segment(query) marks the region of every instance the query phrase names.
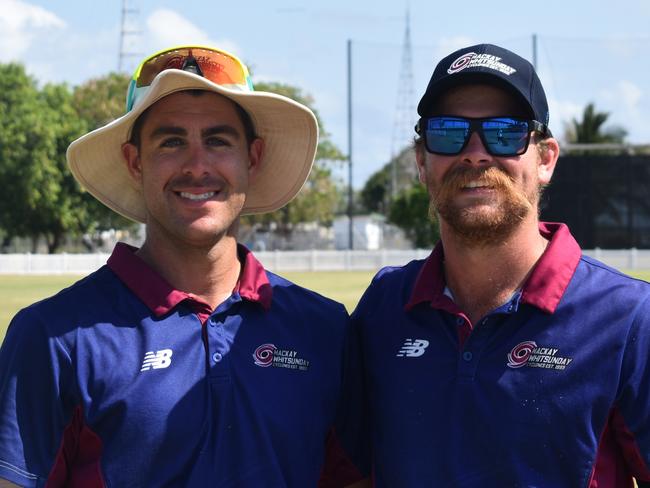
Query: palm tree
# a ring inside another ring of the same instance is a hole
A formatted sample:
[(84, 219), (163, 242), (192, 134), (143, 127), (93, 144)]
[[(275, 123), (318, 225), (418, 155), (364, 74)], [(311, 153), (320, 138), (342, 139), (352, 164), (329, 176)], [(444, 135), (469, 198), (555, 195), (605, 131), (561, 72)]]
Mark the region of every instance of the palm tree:
[(623, 143), (628, 131), (618, 126), (612, 126), (608, 128), (603, 128), (604, 123), (606, 122), (610, 114), (609, 112), (597, 112), (593, 103), (589, 103), (583, 111), (582, 120), (573, 119), (567, 131), (567, 141), (574, 143)]

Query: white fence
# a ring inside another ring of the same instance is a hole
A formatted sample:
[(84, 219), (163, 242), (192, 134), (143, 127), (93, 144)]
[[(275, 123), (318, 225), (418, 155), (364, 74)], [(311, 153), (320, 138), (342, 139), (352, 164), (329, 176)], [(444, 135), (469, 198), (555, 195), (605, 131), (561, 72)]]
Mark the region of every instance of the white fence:
[[(255, 252), (258, 259), (271, 271), (324, 271), (367, 270), (372, 271), (388, 265), (402, 265), (411, 260), (425, 258), (431, 250), (401, 250), (353, 251), (313, 250), (311, 251), (285, 251)], [(109, 254), (0, 254), (0, 274), (72, 274), (85, 275), (101, 267), (108, 260)], [(597, 249), (582, 251), (586, 254), (602, 261), (615, 268), (623, 270), (650, 270), (650, 250), (625, 249), (621, 250), (606, 250)]]

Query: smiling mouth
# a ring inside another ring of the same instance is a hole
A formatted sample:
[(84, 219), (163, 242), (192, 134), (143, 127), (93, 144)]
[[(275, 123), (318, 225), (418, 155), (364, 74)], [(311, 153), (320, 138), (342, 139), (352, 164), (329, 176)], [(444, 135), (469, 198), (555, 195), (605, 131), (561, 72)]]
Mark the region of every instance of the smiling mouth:
[(202, 201), (207, 200), (213, 197), (216, 193), (215, 191), (205, 192), (206, 193), (196, 194), (182, 191), (177, 193), (181, 196), (180, 197), (194, 201)]
[(469, 182), (463, 186), (463, 189), (473, 189), (477, 188), (484, 189), (488, 189), (492, 187), (488, 184), (483, 182)]

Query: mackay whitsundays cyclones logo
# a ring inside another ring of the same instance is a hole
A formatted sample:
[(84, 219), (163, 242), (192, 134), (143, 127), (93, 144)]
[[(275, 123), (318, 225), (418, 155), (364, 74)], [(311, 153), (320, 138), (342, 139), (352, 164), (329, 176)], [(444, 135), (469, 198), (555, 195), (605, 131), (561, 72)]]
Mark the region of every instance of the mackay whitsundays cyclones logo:
[(452, 74), (467, 68), (481, 67), (493, 69), (509, 76), (517, 70), (501, 62), (501, 58), (490, 54), (478, 54), (473, 52), (469, 52), (462, 55), (453, 62), (447, 70), (448, 74)]
[(286, 349), (281, 349), (272, 344), (269, 343), (258, 346), (253, 354), (254, 362), (257, 366), (264, 367), (274, 367), (292, 369), (303, 371), (307, 371), (309, 367), (309, 360), (299, 357), (297, 351)]
[(508, 354), (508, 361), (507, 366), (511, 368), (520, 368), (525, 366), (529, 367), (560, 370), (564, 370), (573, 360), (573, 358), (563, 357), (558, 354), (559, 349), (551, 347), (539, 347), (535, 341), (525, 341), (514, 347)]

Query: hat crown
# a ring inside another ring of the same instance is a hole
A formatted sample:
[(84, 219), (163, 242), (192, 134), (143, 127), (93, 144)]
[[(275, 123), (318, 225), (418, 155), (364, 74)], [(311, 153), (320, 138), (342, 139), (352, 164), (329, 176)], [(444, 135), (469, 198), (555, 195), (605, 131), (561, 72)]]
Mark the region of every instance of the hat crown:
[(504, 88), (512, 93), (523, 102), (530, 112), (531, 117), (543, 123), (548, 125), (549, 115), (547, 100), (541, 83), (531, 63), (520, 56), (504, 48), (491, 44), (478, 44), (457, 50), (445, 57), (437, 64), (427, 88), (418, 106), (418, 113), (422, 116), (426, 116), (435, 102), (445, 91), (454, 86), (471, 82), (495, 84)]

